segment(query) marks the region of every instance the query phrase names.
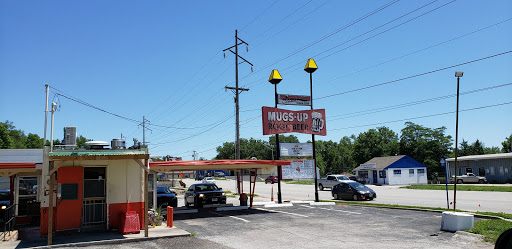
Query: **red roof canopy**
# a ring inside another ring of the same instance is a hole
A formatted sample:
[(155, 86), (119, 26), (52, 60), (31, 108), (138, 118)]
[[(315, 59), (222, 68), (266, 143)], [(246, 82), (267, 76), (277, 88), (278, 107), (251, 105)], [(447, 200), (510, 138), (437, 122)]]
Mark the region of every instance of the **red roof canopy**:
[(196, 161), (158, 161), (149, 163), (151, 170), (159, 172), (173, 171), (190, 170), (196, 170), (233, 169), (251, 169), (270, 168), (274, 167), (278, 165), (290, 165), (290, 161), (286, 160), (200, 160)]

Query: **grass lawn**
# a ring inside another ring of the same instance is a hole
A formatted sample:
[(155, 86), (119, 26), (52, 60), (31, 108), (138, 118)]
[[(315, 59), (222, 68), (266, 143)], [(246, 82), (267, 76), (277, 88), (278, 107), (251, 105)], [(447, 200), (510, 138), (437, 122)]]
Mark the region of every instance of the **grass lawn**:
[[(486, 185), (478, 186), (473, 186), (457, 184), (457, 190), (460, 191), (486, 191), (507, 192), (512, 192), (512, 186), (508, 187), (509, 186), (484, 186)], [(438, 190), (446, 190), (446, 186), (444, 185), (413, 185), (409, 186), (404, 186), (400, 188), (415, 189)], [(448, 185), (448, 190), (453, 190), (453, 185)]]
[(469, 230), (468, 231), (468, 232), (477, 234), (481, 234), (485, 236), (484, 241), (491, 242), (495, 244), (498, 238), (502, 233), (508, 229), (512, 228), (512, 222), (510, 222), (502, 220), (481, 220), (474, 223), (474, 228)]

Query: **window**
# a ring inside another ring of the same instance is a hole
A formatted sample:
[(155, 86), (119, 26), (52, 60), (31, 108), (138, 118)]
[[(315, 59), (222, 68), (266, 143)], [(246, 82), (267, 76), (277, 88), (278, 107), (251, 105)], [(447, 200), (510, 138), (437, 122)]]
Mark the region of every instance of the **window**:
[(368, 171), (359, 171), (359, 176), (363, 177), (364, 178), (368, 178)]
[(38, 177), (19, 177), (18, 189), (19, 193), (18, 200), (18, 208), (17, 215), (20, 216), (33, 216), (31, 215), (37, 216), (40, 212), (39, 207), (39, 203), (37, 199), (38, 183)]
[(485, 176), (485, 169), (483, 168), (479, 168), (479, 176)]
[(380, 170), (382, 171), (379, 171), (379, 178), (386, 178), (386, 175), (384, 170)]
[(504, 173), (504, 167), (503, 166), (499, 166), (499, 174), (503, 175)]
[(328, 175), (327, 180), (335, 180), (337, 179), (333, 176), (329, 176)]
[(472, 170), (472, 168), (468, 168), (470, 167), (466, 168), (466, 173), (473, 173)]
[(490, 167), (490, 175), (494, 175), (495, 172), (494, 167)]
[(414, 175), (414, 169), (409, 169), (409, 175), (412, 176)]
[(401, 170), (393, 170), (393, 174), (396, 175), (401, 175)]
[(425, 169), (418, 169), (418, 175), (424, 174), (425, 173)]

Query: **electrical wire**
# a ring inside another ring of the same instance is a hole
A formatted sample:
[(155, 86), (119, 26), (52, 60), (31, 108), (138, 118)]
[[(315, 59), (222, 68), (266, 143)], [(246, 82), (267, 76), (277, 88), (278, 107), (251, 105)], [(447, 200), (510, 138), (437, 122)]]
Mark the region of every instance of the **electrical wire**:
[[(382, 122), (370, 124), (361, 125), (348, 127), (338, 128), (334, 129), (330, 129), (330, 131), (342, 130), (347, 129), (356, 128), (379, 125), (390, 123), (406, 121), (410, 120), (426, 118), (431, 117), (444, 115), (456, 113), (456, 111), (449, 111), (451, 112), (447, 112), (434, 114), (422, 116), (410, 118), (395, 120)], [(505, 102), (503, 103), (491, 105), (472, 108), (468, 109), (460, 110), (458, 111), (461, 112), (471, 111), (483, 109), (500, 106), (511, 104), (512, 104), (512, 102)]]
[[(356, 117), (375, 113), (379, 113), (385, 111), (408, 107), (421, 104), (437, 101), (444, 100), (458, 96), (455, 94), (451, 94), (449, 95), (439, 96), (437, 97), (426, 99), (405, 103), (394, 105), (383, 107), (361, 111), (349, 113), (330, 116), (329, 119), (331, 121), (339, 120), (343, 119)], [(507, 83), (505, 84), (497, 85), (473, 90), (460, 93), (461, 96), (489, 90), (498, 88), (512, 85), (512, 83)], [(342, 117), (340, 118), (331, 119), (334, 117)]]
[(512, 51), (508, 51), (504, 52), (485, 57), (466, 62), (446, 67), (434, 70), (427, 72), (414, 75), (394, 80), (381, 83), (368, 86), (343, 92), (337, 93), (332, 94), (317, 98), (314, 100), (318, 100), (328, 98), (345, 94), (350, 93), (356, 92), (373, 88), (394, 83), (401, 81), (418, 77), (446, 70), (452, 68), (461, 66), (488, 59), (507, 54), (512, 52)]

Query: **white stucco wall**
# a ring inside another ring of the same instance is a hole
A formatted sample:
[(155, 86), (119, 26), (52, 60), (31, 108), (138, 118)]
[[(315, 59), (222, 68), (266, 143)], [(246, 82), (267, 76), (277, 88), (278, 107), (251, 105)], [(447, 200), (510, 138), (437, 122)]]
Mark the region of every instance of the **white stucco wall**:
[[(427, 184), (427, 172), (426, 168), (390, 168), (387, 172), (387, 180), (389, 185), (399, 185), (420, 184)], [(401, 170), (401, 175), (397, 175), (393, 172), (396, 170)], [(423, 169), (426, 171), (423, 173), (418, 174), (418, 169)], [(412, 174), (409, 173), (409, 170), (414, 170), (414, 173)]]

